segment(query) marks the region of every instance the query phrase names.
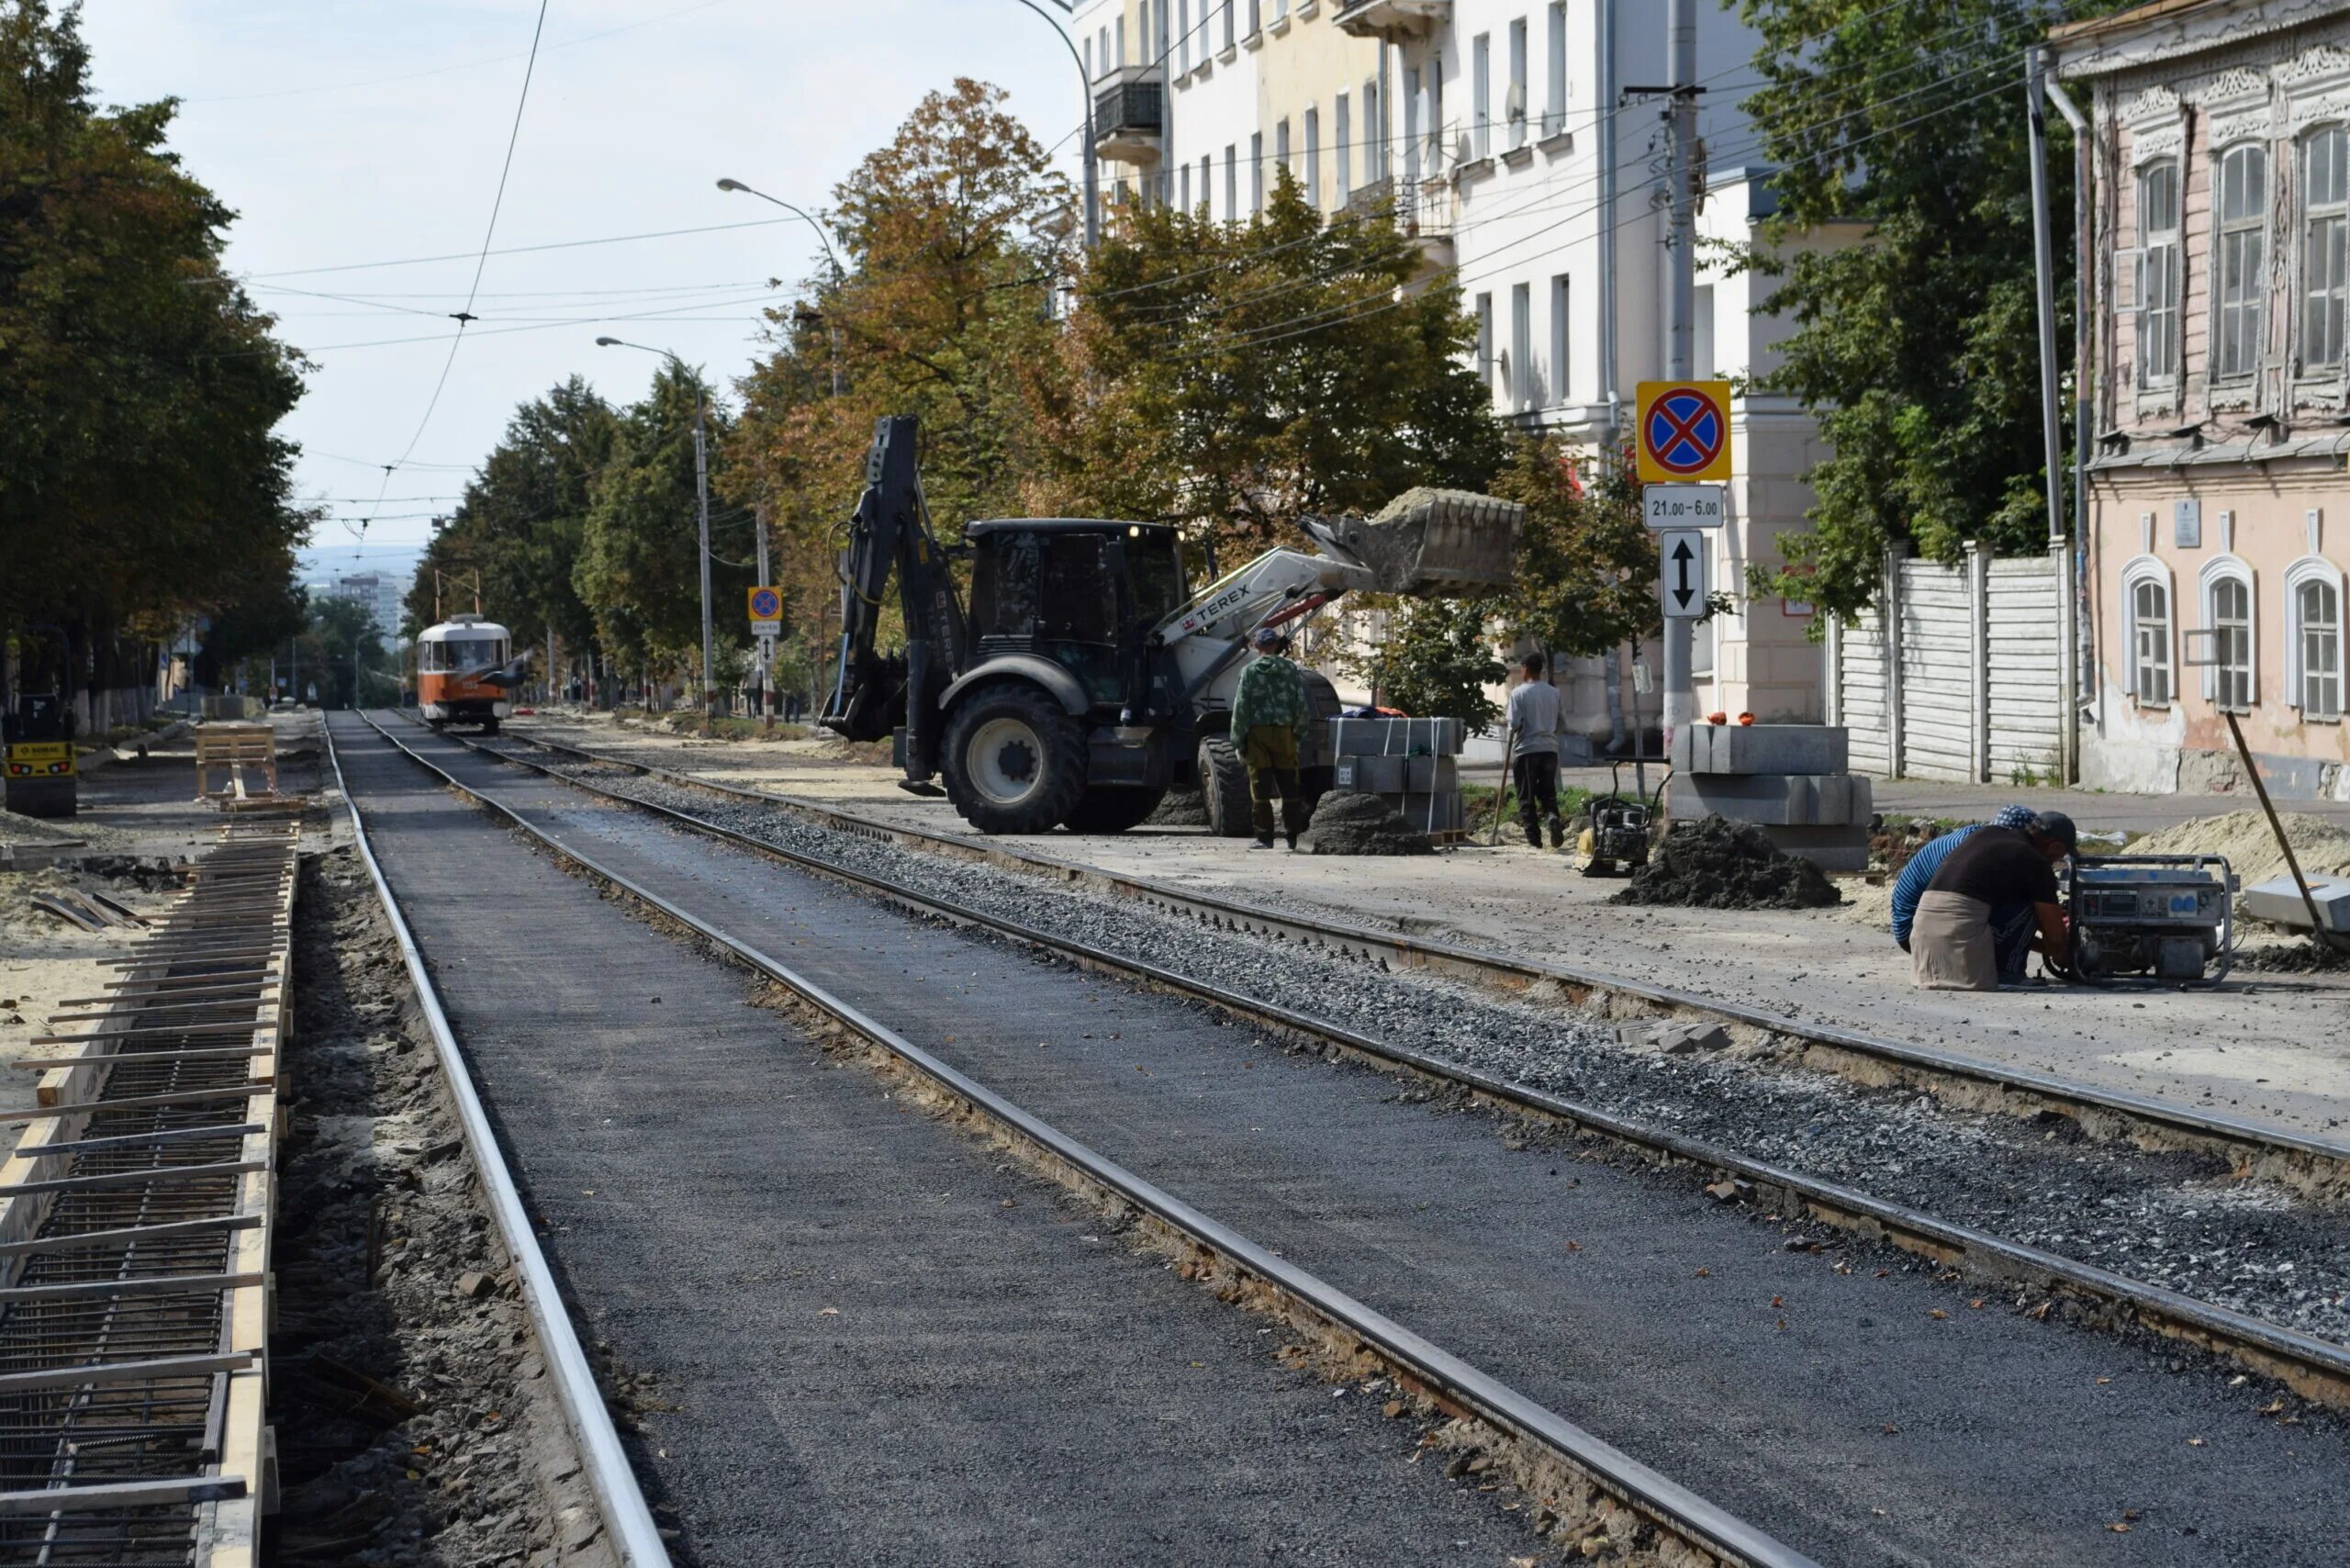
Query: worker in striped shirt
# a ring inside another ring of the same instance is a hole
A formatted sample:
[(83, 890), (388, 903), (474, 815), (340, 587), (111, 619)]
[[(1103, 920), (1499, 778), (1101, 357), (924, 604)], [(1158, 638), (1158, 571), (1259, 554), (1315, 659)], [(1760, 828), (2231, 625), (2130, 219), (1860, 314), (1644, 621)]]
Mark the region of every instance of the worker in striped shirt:
[[(1981, 829), (1979, 823), (1944, 833), (1922, 846), (1906, 862), (1895, 884), (1892, 901), (1892, 932), (1897, 946), (1907, 953), (1910, 948), (1910, 936), (1919, 902), (1942, 863), (1965, 839)], [(2030, 808), (2012, 806), (1999, 810), (1991, 825), (2021, 831), (2030, 827), (2037, 818)]]

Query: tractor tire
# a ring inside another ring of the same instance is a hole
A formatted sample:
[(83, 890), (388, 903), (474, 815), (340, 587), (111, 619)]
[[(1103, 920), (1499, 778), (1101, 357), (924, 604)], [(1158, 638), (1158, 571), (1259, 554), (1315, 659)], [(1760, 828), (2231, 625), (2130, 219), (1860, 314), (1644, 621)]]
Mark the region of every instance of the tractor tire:
[(940, 767), (947, 794), (960, 815), (981, 832), (992, 834), (1041, 834), (1063, 823), (1077, 810), (1085, 792), (1089, 749), (1085, 733), (1048, 692), (1021, 682), (997, 682), (979, 689), (959, 703), (946, 723)]
[(1197, 756), (1197, 769), (1211, 836), (1245, 837), (1253, 834), (1252, 810), (1247, 769), (1237, 751), (1225, 738), (1213, 736), (1201, 741)]
[(1090, 786), (1062, 824), (1073, 834), (1103, 834), (1123, 833), (1140, 824), (1155, 812), (1166, 795), (1166, 790), (1129, 786)]

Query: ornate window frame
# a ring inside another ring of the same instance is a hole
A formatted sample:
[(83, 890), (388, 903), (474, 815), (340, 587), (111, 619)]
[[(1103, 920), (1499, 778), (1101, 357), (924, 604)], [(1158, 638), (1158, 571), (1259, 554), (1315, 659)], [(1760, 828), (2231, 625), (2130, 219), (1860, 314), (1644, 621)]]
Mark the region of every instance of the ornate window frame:
[[(2243, 711), (2258, 706), (2261, 695), (2259, 647), (2260, 628), (2256, 574), (2248, 561), (2231, 553), (2215, 554), (2202, 566), (2198, 574), (2199, 629), (2213, 639), (2215, 654), (2218, 623), (2214, 610), (2215, 588), (2222, 582), (2240, 583), (2245, 590), (2246, 620), (2245, 670), (2248, 690)], [(2215, 662), (2201, 666), (2201, 692), (2205, 700), (2218, 706), (2218, 667)]]
[[(2125, 693), (2143, 706), (2165, 708), (2176, 702), (2178, 695), (2178, 607), (2173, 572), (2168, 564), (2154, 554), (2139, 554), (2124, 564), (2121, 571), (2122, 638)], [(2165, 599), (2166, 623), (2163, 650), (2169, 693), (2159, 701), (2147, 699), (2142, 694), (2138, 652), (2137, 593), (2140, 587), (2151, 583), (2160, 588)]]
[(2335, 673), (2338, 683), (2344, 676), (2344, 647), (2345, 610), (2350, 610), (2350, 587), (2341, 567), (2322, 555), (2305, 555), (2294, 561), (2284, 573), (2285, 677), (2287, 703), (2308, 718), (2322, 721), (2339, 721), (2342, 716), (2342, 693), (2337, 689), (2336, 707), (2333, 712), (2310, 714), (2304, 705), (2302, 649), (2303, 631), (2300, 600), (2302, 587), (2314, 582), (2333, 588), (2334, 595)]
[(2133, 343), (2128, 367), (2135, 409), (2141, 418), (2174, 413), (2180, 408), (2188, 374), (2184, 359), (2188, 242), (2184, 223), (2185, 196), (2189, 174), (2185, 106), (2178, 94), (2166, 86), (2153, 86), (2137, 93), (2121, 105), (2114, 118), (2128, 135), (2128, 162), (2133, 205), (2141, 174), (2152, 163), (2167, 161), (2176, 165), (2182, 219), (2178, 242), (2179, 273), (2175, 290), (2176, 330), (2172, 367), (2162, 382), (2149, 383), (2138, 372), (2143, 347), (2137, 341), (2137, 313), (2143, 307), (2135, 269), (2143, 248), (2143, 212), (2132, 210), (2132, 239), (2140, 241), (2114, 259), (2117, 268), (2130, 268)]

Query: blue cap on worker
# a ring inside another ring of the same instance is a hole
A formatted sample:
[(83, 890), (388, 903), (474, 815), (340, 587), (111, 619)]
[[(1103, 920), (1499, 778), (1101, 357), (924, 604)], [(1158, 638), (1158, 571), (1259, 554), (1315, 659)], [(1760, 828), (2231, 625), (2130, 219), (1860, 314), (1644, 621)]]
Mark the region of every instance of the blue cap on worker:
[(1252, 641), (1255, 646), (1261, 650), (1271, 649), (1280, 646), (1285, 640), (1282, 633), (1277, 627), (1269, 624), (1259, 627), (1253, 634)]

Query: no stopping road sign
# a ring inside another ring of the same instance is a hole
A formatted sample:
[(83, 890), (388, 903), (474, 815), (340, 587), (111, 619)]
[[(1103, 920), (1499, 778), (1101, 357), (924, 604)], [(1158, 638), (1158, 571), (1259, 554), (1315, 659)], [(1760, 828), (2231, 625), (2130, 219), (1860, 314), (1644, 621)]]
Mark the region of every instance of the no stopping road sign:
[(1645, 483), (1727, 481), (1732, 474), (1732, 453), (1729, 417), (1730, 385), (1723, 380), (1698, 381), (1644, 381), (1638, 384), (1635, 424), (1638, 477)]

